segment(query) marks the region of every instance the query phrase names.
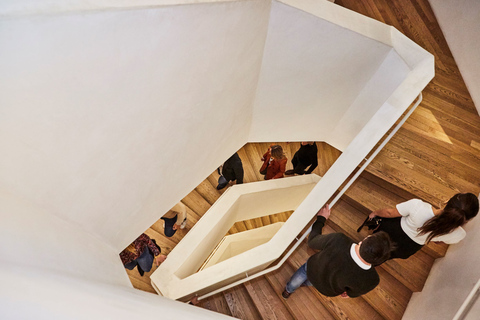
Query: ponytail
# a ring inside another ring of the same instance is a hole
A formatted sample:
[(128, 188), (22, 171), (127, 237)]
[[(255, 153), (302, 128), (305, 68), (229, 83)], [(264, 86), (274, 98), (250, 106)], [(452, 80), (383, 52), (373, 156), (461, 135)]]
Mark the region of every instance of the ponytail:
[(471, 193), (466, 193), (462, 194), (460, 193), (453, 196), (447, 203), (441, 214), (435, 216), (424, 223), (422, 227), (418, 228), (419, 235), (429, 234), (425, 243), (429, 243), (433, 238), (450, 233), (457, 228), (464, 225), (466, 223), (471, 219), (476, 216), (479, 210), (479, 202), (477, 197)]

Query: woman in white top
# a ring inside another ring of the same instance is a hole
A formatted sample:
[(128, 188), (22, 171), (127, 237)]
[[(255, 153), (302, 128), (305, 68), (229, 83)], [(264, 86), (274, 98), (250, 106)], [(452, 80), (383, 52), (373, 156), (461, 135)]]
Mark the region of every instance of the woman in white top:
[(394, 208), (387, 208), (374, 211), (369, 215), (370, 219), (376, 216), (384, 218), (375, 232), (384, 231), (390, 235), (392, 241), (396, 243), (397, 249), (392, 252), (390, 259), (397, 258), (406, 259), (421, 249), (423, 245), (427, 244), (431, 241), (442, 241), (448, 244), (456, 243), (462, 240), (466, 234), (462, 226), (471, 219), (476, 216), (479, 210), (479, 200), (473, 193), (460, 193), (453, 196), (447, 203), (444, 209), (438, 209), (434, 208), (429, 204), (418, 199), (413, 199), (399, 204)]

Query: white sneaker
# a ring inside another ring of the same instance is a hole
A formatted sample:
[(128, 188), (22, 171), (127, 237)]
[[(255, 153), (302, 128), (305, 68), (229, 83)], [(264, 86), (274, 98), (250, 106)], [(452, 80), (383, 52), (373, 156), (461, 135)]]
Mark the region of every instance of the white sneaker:
[(185, 228), (187, 223), (187, 220), (186, 217), (182, 223), (181, 222), (180, 229), (184, 229)]

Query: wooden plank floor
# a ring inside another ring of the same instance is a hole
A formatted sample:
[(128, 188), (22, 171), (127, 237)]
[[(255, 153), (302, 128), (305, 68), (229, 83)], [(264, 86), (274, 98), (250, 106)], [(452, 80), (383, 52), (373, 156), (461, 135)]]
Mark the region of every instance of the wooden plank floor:
[(423, 101), (417, 109), (367, 169), (373, 174), (400, 187), (425, 200), (437, 205), (448, 199), (457, 192), (471, 192), (476, 194), (480, 193), (480, 147), (480, 118), (432, 10), (427, 0), (336, 0), (336, 4), (360, 13), (393, 26), (435, 56), (435, 77), (423, 92)]

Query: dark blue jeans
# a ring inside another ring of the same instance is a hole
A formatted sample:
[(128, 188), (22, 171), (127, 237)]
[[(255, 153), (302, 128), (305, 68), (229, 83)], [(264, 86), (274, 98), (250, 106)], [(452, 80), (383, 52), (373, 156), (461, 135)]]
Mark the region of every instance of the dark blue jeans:
[(305, 263), (293, 274), (286, 286), (286, 290), (288, 293), (292, 293), (297, 289), (303, 284), (307, 286), (312, 286), (311, 282), (307, 279), (307, 264)]
[[(154, 259), (153, 255), (150, 251), (148, 247), (145, 247), (145, 248), (141, 255), (136, 259), (126, 264), (125, 263), (125, 268), (132, 270), (136, 267), (135, 266), (145, 272), (149, 272), (151, 270)], [(143, 274), (139, 269), (139, 273), (142, 275)]]

